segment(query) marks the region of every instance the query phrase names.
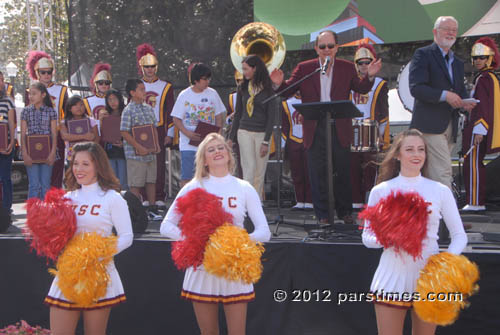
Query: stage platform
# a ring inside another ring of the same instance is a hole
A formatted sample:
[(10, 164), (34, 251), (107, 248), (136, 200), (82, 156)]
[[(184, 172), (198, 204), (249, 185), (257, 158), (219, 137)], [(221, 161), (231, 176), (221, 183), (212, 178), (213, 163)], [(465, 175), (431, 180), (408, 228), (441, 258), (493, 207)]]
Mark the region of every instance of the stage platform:
[[(264, 271), (261, 280), (255, 286), (256, 300), (248, 306), (247, 334), (269, 335), (330, 334), (376, 334), (376, 322), (372, 304), (357, 298), (368, 291), (373, 274), (377, 266), (381, 250), (368, 249), (362, 246), (357, 230), (330, 233), (318, 228), (311, 212), (298, 212), (283, 209), (284, 220), (303, 225), (298, 227), (285, 224), (280, 225), (277, 236), (265, 245), (266, 251), (263, 257)], [(126, 291), (127, 302), (112, 310), (107, 334), (199, 334), (191, 304), (179, 297), (184, 274), (174, 267), (170, 255), (171, 241), (158, 235), (159, 222), (150, 222), (147, 233), (135, 236), (133, 245), (116, 257), (115, 261)], [(52, 280), (47, 271), (47, 264), (30, 251), (20, 233), (25, 216), (20, 209), (23, 204), (15, 204), (14, 224), (7, 234), (0, 235), (0, 328), (23, 319), (31, 323), (49, 327), (49, 309), (42, 303)], [(471, 306), (461, 313), (459, 320), (452, 326), (438, 328), (437, 334), (498, 334), (500, 323), (498, 308), (500, 273), (500, 244), (482, 240), (483, 233), (500, 231), (500, 212), (489, 211), (482, 215), (463, 215), (464, 221), (472, 224), (472, 230), (468, 233), (470, 242), (465, 252), (470, 259), (478, 264), (481, 272), (480, 291), (470, 299)], [(267, 219), (272, 222), (278, 213), (277, 208), (266, 208)], [(221, 333), (225, 334), (223, 317), (221, 312)], [(288, 297), (282, 302), (277, 301), (283, 298), (284, 291)], [(275, 231), (275, 225), (271, 224), (271, 230)], [(410, 334), (407, 326), (404, 334)], [(312, 234), (307, 233), (311, 230), (317, 230)]]

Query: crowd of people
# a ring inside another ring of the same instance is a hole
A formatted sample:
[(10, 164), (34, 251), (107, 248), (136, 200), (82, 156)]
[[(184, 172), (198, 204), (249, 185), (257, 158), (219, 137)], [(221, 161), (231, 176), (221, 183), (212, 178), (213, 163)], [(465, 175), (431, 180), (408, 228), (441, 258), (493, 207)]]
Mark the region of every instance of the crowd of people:
[[(410, 129), (401, 134), (390, 145), (387, 93), (387, 82), (376, 76), (382, 66), (373, 46), (363, 44), (357, 48), (353, 63), (336, 57), (339, 44), (336, 32), (326, 31), (319, 34), (314, 45), (318, 57), (298, 64), (287, 81), (281, 69), (269, 73), (261, 58), (250, 54), (242, 62), (243, 73), (236, 94), (230, 98), (232, 124), (226, 140), (222, 135), (225, 107), (218, 93), (210, 87), (211, 70), (206, 64), (196, 63), (189, 67), (189, 86), (174, 99), (172, 84), (157, 77), (158, 59), (152, 46), (144, 44), (137, 47), (137, 63), (142, 78), (126, 80), (127, 105), (119, 91), (111, 88), (112, 78), (110, 64), (96, 64), (91, 82), (92, 96), (83, 99), (78, 96), (67, 97), (67, 87), (53, 83), (54, 63), (48, 54), (38, 51), (30, 53), (27, 64), (33, 83), (29, 88), (27, 104), (21, 115), (21, 149), (29, 180), (29, 196), (42, 198), (51, 186), (62, 188), (64, 165), (68, 166), (65, 179), (68, 197), (79, 204), (102, 203), (102, 212), (77, 216), (78, 229), (100, 230), (92, 222), (106, 216), (106, 235), (115, 227), (119, 238), (118, 252), (132, 244), (130, 221), (119, 219), (125, 202), (118, 199), (115, 191), (128, 189), (144, 201), (145, 206), (165, 205), (165, 147), (178, 141), (181, 157), (182, 188), (161, 225), (161, 235), (181, 240), (176, 200), (190, 190), (200, 187), (222, 199), (222, 206), (234, 216), (236, 225), (242, 226), (244, 215), (250, 216), (256, 228), (250, 238), (262, 242), (269, 241), (270, 233), (262, 208), (264, 178), (277, 114), (283, 113), (283, 138), (292, 167), (297, 202), (296, 209), (313, 208), (320, 224), (333, 221), (334, 214), (345, 223), (353, 223), (353, 205), (373, 205), (383, 196), (395, 190), (417, 192), (431, 205), (433, 216), (429, 219), (423, 259), (417, 261), (395, 256), (390, 248), (385, 250), (372, 283), (371, 291), (414, 291), (416, 277), (430, 255), (437, 253), (437, 229), (442, 215), (451, 233), (450, 252), (460, 254), (468, 241), (451, 190), (451, 151), (456, 139), (460, 114), (464, 114), (467, 120), (463, 146), (467, 153), (465, 169), (468, 210), (484, 210), (484, 155), (488, 153), (500, 151), (499, 92), (498, 78), (493, 71), (499, 66), (499, 53), (493, 40), (487, 37), (478, 39), (471, 50), (472, 61), (477, 73), (472, 94), (466, 91), (464, 83), (464, 63), (451, 50), (458, 32), (458, 22), (451, 16), (437, 18), (433, 31), (435, 42), (416, 51), (412, 59), (409, 78), (410, 90), (415, 99)], [(230, 334), (244, 334), (246, 318), (246, 304), (254, 298), (253, 286), (217, 278), (200, 268), (186, 270), (181, 296), (193, 301), (194, 310), (202, 334), (218, 333), (217, 304), (207, 304), (206, 296), (217, 297), (212, 303), (223, 303)], [(359, 119), (373, 121), (378, 131), (377, 145), (388, 151), (378, 169), (366, 164), (374, 160), (373, 152), (351, 152), (353, 124), (351, 119), (336, 119), (332, 141), (336, 213), (330, 213), (328, 207), (327, 177), (326, 132), (320, 121), (303, 119), (292, 106), (296, 102), (325, 102), (351, 99), (363, 115)], [(10, 209), (12, 202), (10, 175), (14, 145), (15, 117), (12, 90), (0, 75), (0, 122), (8, 124), (8, 147), (0, 153), (0, 175), (3, 186), (3, 207)], [(63, 311), (69, 309), (82, 310), (71, 305), (53, 285), (46, 300), (51, 307), (51, 325), (55, 335), (74, 331), (79, 313)], [(401, 334), (406, 310), (378, 296), (375, 309), (379, 334)], [(84, 312), (85, 326), (93, 334), (104, 333), (111, 305), (97, 302), (95, 310)], [(50, 147), (45, 161), (32, 161), (28, 140), (35, 135), (49, 135)], [(121, 139), (111, 143), (101, 140), (105, 135), (104, 118), (118, 116)], [(154, 148), (146, 148), (131, 131), (137, 126), (152, 126)], [(111, 286), (105, 300), (122, 302), (123, 290), (118, 274), (113, 267)], [(413, 316), (414, 334), (433, 334), (436, 327)], [(203, 139), (195, 130), (200, 121), (221, 129)], [(88, 132), (76, 135), (68, 124), (75, 120), (88, 120)], [(382, 247), (366, 228), (362, 239), (367, 247)], [(281, 90), (284, 101), (261, 102)], [(244, 181), (232, 176), (239, 160)], [(233, 146), (238, 148), (239, 157), (233, 158)], [(386, 282), (388, 273), (396, 279)], [(306, 81), (298, 81), (315, 71)]]

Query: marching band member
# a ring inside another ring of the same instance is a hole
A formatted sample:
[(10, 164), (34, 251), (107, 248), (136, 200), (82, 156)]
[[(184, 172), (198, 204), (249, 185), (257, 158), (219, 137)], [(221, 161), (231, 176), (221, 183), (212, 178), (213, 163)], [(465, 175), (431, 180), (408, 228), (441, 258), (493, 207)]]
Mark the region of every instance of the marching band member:
[(299, 113), (292, 105), (301, 103), (300, 94), (297, 93), (294, 97), (282, 102), (282, 137), (285, 143), (285, 151), (290, 164), (291, 174), (294, 186), (297, 204), (292, 208), (300, 210), (302, 209), (313, 210), (311, 188), (309, 178), (309, 172), (307, 162), (306, 150), (303, 144), (303, 133), (302, 124), (299, 120)]
[[(67, 90), (67, 86), (54, 83), (53, 78), (55, 68), (54, 66), (54, 62), (50, 55), (42, 51), (30, 51), (28, 55), (27, 64), (27, 68), (30, 78), (35, 81), (39, 81), (47, 87), (47, 90), (51, 97), (54, 108), (58, 115), (58, 122), (61, 122), (64, 118), (64, 108), (68, 97)], [(57, 143), (56, 160), (52, 168), (51, 186), (54, 187), (61, 188), (63, 179), (64, 161), (65, 144), (59, 133), (57, 139)], [(25, 106), (29, 105), (28, 90), (25, 96)]]
[(83, 99), (83, 101), (87, 114), (92, 117), (96, 120), (99, 120), (100, 112), (105, 109), (105, 94), (111, 87), (112, 82), (111, 67), (108, 63), (98, 63), (95, 64), (93, 73), (90, 82), (90, 87), (93, 94), (90, 96)]
[(485, 211), (486, 170), (483, 161), (486, 154), (500, 152), (500, 121), (494, 119), (500, 117), (500, 91), (499, 80), (494, 71), (500, 64), (500, 55), (496, 44), (490, 37), (482, 37), (474, 43), (471, 53), (472, 63), (478, 72), (474, 81), (473, 97), (480, 101), (472, 111), (463, 134), (463, 152), (468, 153), (464, 161), (464, 175), (466, 193), (468, 204), (462, 209), (468, 211)]
[[(356, 119), (362, 120), (364, 119), (378, 122), (379, 138), (379, 143), (383, 148), (387, 148), (389, 144), (389, 131), (388, 90), (387, 81), (375, 76), (372, 88), (366, 95), (351, 90), (352, 101), (364, 116)], [(376, 173), (376, 166), (369, 163), (375, 160), (375, 155), (369, 152), (352, 152), (350, 156), (351, 158), (351, 182), (352, 188), (353, 208), (361, 208), (365, 202), (367, 193), (369, 192), (375, 183)], [(372, 45), (366, 44), (360, 44), (354, 56), (355, 67), (360, 78), (364, 77), (367, 74), (368, 66), (372, 61), (377, 59), (376, 53)]]
[[(157, 129), (160, 151), (157, 155), (157, 164), (156, 205), (161, 206), (165, 206), (166, 193), (165, 192), (166, 146), (173, 144), (174, 132), (174, 128), (173, 121), (170, 115), (174, 104), (174, 96), (172, 87), (172, 83), (162, 80), (157, 77), (158, 65), (158, 61), (156, 53), (154, 49), (151, 45), (145, 43), (137, 46), (136, 55), (138, 69), (146, 88), (146, 98), (145, 102), (153, 108), (157, 122)], [(146, 205), (155, 205), (147, 203)]]

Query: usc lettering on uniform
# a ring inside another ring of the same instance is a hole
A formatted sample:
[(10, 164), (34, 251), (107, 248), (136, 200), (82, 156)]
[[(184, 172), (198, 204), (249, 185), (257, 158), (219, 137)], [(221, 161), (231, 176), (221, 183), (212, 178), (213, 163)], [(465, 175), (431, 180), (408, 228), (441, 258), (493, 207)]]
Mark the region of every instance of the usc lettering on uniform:
[[(237, 208), (237, 202), (236, 204), (237, 198), (238, 197), (235, 197), (231, 196), (233, 197), (228, 197), (227, 202), (227, 204), (229, 208)], [(217, 197), (222, 203), (224, 202), (224, 198), (222, 197)]]
[[(95, 204), (90, 207), (90, 214), (96, 216), (100, 215), (99, 214), (98, 209), (102, 208), (100, 204)], [(85, 215), (89, 207), (89, 205), (81, 205), (78, 212), (77, 213), (77, 215), (81, 216)], [(72, 206), (75, 212), (76, 212), (78, 205), (74, 205)]]

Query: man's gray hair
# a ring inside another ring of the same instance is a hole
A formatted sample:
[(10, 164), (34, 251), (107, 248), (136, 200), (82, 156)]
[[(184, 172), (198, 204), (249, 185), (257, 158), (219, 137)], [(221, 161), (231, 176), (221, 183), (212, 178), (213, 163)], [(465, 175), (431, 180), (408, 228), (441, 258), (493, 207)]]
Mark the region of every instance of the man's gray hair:
[(458, 28), (458, 21), (452, 16), (441, 16), (437, 18), (434, 25), (434, 29), (438, 29), (443, 21), (450, 20), (454, 21), (457, 25)]

